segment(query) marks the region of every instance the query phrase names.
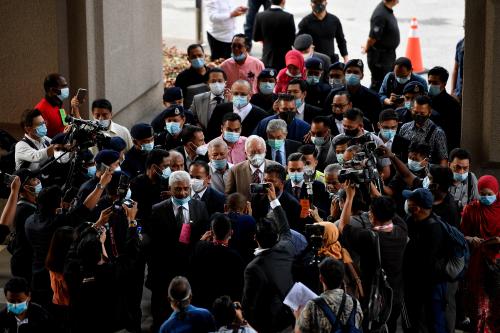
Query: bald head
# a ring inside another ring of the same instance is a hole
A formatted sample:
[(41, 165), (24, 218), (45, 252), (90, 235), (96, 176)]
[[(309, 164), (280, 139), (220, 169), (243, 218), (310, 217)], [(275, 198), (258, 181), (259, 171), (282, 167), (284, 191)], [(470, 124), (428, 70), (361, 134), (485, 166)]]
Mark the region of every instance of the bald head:
[(233, 96), (250, 96), (252, 91), (252, 88), (249, 82), (245, 80), (238, 80), (233, 83), (233, 84), (231, 88), (231, 92)]
[(169, 153), (170, 165), (171, 171), (179, 171), (184, 170), (184, 157), (179, 152), (175, 150), (170, 150)]

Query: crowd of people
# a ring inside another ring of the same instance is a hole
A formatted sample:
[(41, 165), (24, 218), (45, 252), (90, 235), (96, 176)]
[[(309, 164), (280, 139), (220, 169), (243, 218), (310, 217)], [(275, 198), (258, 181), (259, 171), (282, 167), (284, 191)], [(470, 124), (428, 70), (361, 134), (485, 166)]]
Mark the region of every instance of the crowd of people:
[[(478, 178), (472, 171), (473, 156), (461, 146), (461, 52), (457, 46), (457, 66), (453, 78), (454, 94), (447, 93), (448, 71), (439, 65), (429, 70), (427, 80), (413, 71), (410, 59), (394, 57), (400, 33), (392, 10), (398, 0), (384, 0), (375, 8), (365, 49), (372, 77), (371, 88), (361, 85), (365, 69), (362, 59), (349, 59), (340, 19), (326, 11), (326, 0), (311, 0), (312, 12), (300, 22), (297, 36), (293, 16), (283, 10), (285, 0), (249, 1), (250, 7), (231, 8), (226, 1), (211, 0), (206, 3), (211, 23), (208, 35), (212, 59), (226, 58), (219, 67), (207, 62), (203, 45), (191, 44), (186, 51), (191, 66), (178, 74), (174, 87), (164, 88), (163, 109), (150, 123), (137, 123), (129, 128), (114, 122), (112, 102), (104, 98), (92, 99), (90, 119), (81, 118), (82, 95), (74, 94), (67, 112), (62, 105), (70, 96), (70, 86), (62, 74), (48, 74), (43, 83), (45, 95), (35, 107), (25, 110), (20, 118), (24, 135), (0, 161), (8, 199), (0, 219), (0, 235), (12, 255), (10, 265), (12, 277), (4, 287), (7, 306), (0, 314), (0, 328), (7, 332), (141, 332), (143, 287), (151, 291), (152, 332), (396, 332), (400, 326), (406, 332), (454, 332), (457, 326), (470, 332), (500, 332), (500, 200), (498, 179), (488, 174)], [(298, 281), (316, 295), (294, 308), (283, 303)], [(246, 13), (245, 34), (233, 34), (235, 17)], [(264, 50), (262, 61), (250, 55), (253, 40), (263, 42)], [(334, 50), (335, 39), (343, 62)], [(268, 8), (258, 14), (261, 4)]]

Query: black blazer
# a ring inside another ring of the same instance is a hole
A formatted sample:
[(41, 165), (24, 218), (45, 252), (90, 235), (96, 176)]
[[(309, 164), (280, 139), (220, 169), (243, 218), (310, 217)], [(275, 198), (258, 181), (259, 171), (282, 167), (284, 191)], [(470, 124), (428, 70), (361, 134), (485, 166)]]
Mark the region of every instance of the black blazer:
[(271, 8), (256, 14), (253, 36), (253, 40), (263, 42), (263, 55), (262, 60), (266, 67), (273, 68), (278, 71), (285, 67), (285, 56), (293, 44), (295, 39), (295, 25), (293, 15), (280, 9), (275, 8)]
[(215, 212), (219, 212), (223, 213), (224, 211), (224, 206), (226, 199), (224, 194), (217, 190), (209, 186), (201, 198), (201, 201), (205, 202), (209, 215), (210, 216), (212, 216)]
[(152, 288), (168, 288), (166, 281), (170, 281), (174, 276), (187, 274), (189, 258), (196, 243), (209, 228), (209, 218), (205, 202), (198, 200), (189, 200), (189, 206), (190, 220), (193, 222), (191, 228), (190, 244), (186, 245), (179, 242), (179, 238), (182, 226), (177, 223), (173, 209), (172, 199), (170, 198), (153, 206), (147, 229), (144, 233), (148, 236), (149, 244), (147, 251), (147, 257), (149, 269), (148, 276), (148, 282)]
[[(340, 134), (340, 133), (335, 122), (335, 118), (331, 113), (328, 117), (329, 121), (330, 130), (332, 137), (334, 137)], [(363, 127), (365, 130), (370, 132), (374, 132), (374, 127), (371, 121), (366, 117), (364, 117), (363, 122)]]
[(317, 116), (319, 116), (324, 115), (323, 110), (320, 108), (307, 103), (306, 103), (304, 107), (304, 121), (308, 123), (309, 124), (311, 124), (313, 119)]
[[(206, 132), (206, 138), (207, 142), (221, 135), (221, 128), (223, 116), (227, 113), (233, 112), (233, 102), (228, 102), (226, 103), (222, 103), (218, 105), (214, 108), (213, 112), (208, 124)], [(241, 135), (246, 137), (250, 136), (261, 120), (268, 116), (268, 115), (264, 110), (259, 107), (252, 105), (252, 109), (243, 121), (242, 124), (242, 130)]]
[[(325, 185), (321, 181), (313, 180), (313, 203), (318, 209), (320, 216), (326, 219), (329, 214), (330, 202), (329, 195), (326, 191)], [(292, 187), (291, 181), (289, 178), (285, 183), (284, 191), (288, 192), (295, 198)], [(299, 199), (303, 199), (307, 197), (307, 187), (305, 182), (303, 182), (301, 190)]]
[[(302, 145), (302, 143), (294, 140), (286, 139), (285, 140), (285, 158), (287, 159), (290, 154), (297, 152), (298, 148)], [(272, 160), (272, 155), (271, 148), (267, 143), (266, 146), (266, 159), (271, 160)], [(286, 160), (282, 162), (285, 163), (284, 166), (286, 165), (287, 161)]]
[(292, 267), (294, 259), (295, 251), (292, 241), (292, 236), (288, 222), (283, 207), (279, 206), (273, 210), (273, 220), (279, 235), (279, 242), (269, 249), (256, 256), (247, 266), (244, 273), (244, 287), (242, 300), (242, 304), (246, 319), (255, 330), (263, 333), (280, 331), (293, 324), (294, 320), (293, 315), (289, 307), (282, 303), (294, 283), (292, 276)]

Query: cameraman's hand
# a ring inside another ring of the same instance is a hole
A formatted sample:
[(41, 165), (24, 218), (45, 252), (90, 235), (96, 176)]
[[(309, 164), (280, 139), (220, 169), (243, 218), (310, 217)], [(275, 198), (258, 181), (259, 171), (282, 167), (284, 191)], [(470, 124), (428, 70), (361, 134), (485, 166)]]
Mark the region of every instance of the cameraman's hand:
[(108, 223), (110, 217), (113, 213), (112, 206), (111, 206), (101, 211), (100, 216), (96, 223), (95, 222), (95, 227), (96, 229), (101, 227)]
[(10, 183), (11, 192), (16, 194), (20, 192), (19, 191), (21, 186), (21, 181), (19, 177), (17, 176), (15, 176), (11, 184)]
[(71, 100), (71, 106), (72, 110), (74, 108), (79, 108), (80, 104), (78, 100), (76, 94)]
[(104, 187), (108, 185), (111, 181), (112, 179), (113, 171), (109, 168), (107, 168), (105, 172), (101, 175), (100, 179), (99, 184)]
[(136, 219), (136, 217), (138, 210), (137, 206), (137, 202), (133, 202), (133, 207), (129, 208), (127, 205), (123, 204), (122, 206), (129, 222), (130, 222)]
[(345, 190), (347, 199), (353, 200), (352, 199), (354, 198), (356, 191), (355, 184), (350, 181), (352, 180), (347, 180), (345, 184)]
[(380, 154), (379, 157), (382, 158), (390, 158), (394, 155), (393, 154), (390, 149), (383, 145), (381, 145), (376, 148), (378, 154)]
[(319, 217), (318, 208), (316, 207), (311, 208), (313, 209), (309, 209), (309, 214), (313, 219), (316, 222), (322, 222), (322, 220), (320, 216)]
[(101, 244), (104, 244), (106, 240), (106, 228), (102, 226), (99, 229), (100, 234), (99, 239)]
[(277, 198), (275, 189), (273, 184), (269, 182), (265, 183), (268, 184), (269, 188), (268, 186), (267, 192), (268, 198), (270, 202), (276, 199)]
[(330, 217), (331, 215), (334, 219), (338, 219), (340, 216), (341, 211), (340, 208), (339, 200), (340, 199), (336, 198), (331, 201), (330, 210)]

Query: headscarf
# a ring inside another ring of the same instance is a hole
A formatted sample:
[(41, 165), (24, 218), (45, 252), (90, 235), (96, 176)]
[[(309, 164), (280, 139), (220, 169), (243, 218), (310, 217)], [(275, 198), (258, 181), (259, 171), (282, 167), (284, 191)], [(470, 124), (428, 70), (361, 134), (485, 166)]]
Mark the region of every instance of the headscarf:
[(342, 259), (342, 248), (338, 239), (339, 235), (339, 231), (336, 225), (330, 222), (318, 222), (317, 224), (324, 226), (323, 242), (323, 246), (320, 248), (319, 253), (320, 255), (332, 257), (336, 259)]
[[(305, 80), (304, 58), (301, 52), (294, 50), (289, 50), (285, 56), (285, 60), (286, 66), (290, 65), (294, 65), (299, 69), (299, 73), (301, 73), (301, 79)], [(275, 89), (275, 93), (285, 93), (287, 90), (287, 85), (293, 78), (287, 75), (287, 66), (286, 68), (281, 69), (277, 77), (277, 83)]]

